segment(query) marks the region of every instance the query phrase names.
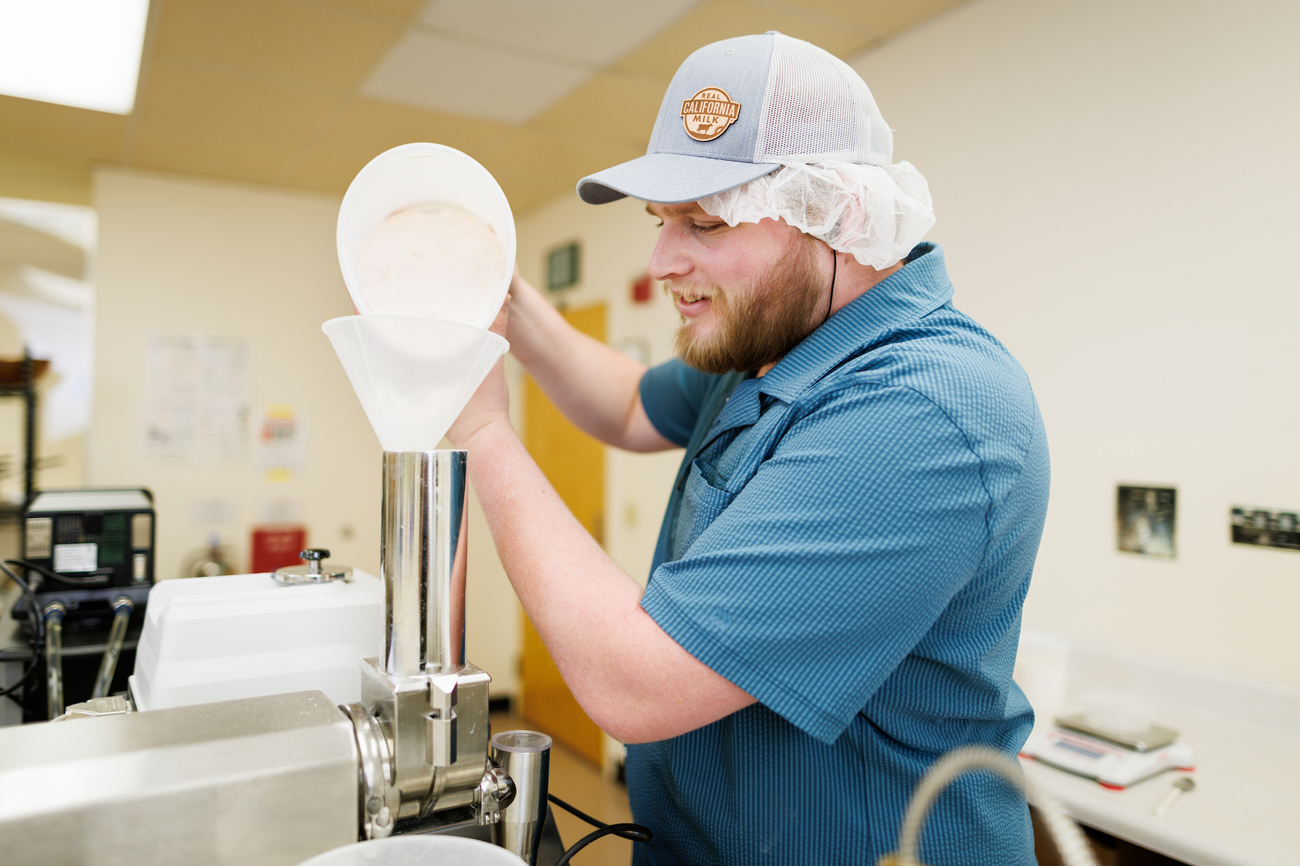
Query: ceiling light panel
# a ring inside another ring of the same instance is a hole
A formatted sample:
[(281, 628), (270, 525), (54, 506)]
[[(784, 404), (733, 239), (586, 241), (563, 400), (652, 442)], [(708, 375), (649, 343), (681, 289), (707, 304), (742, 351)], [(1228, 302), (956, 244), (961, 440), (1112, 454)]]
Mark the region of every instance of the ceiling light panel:
[(663, 29), (701, 1), (697, 0), (608, 0), (595, 4), (586, 0), (432, 0), (420, 15), (421, 24), (485, 42), (596, 67), (606, 66)]
[(548, 61), (449, 39), (418, 31), (407, 32), (375, 69), (362, 87), (363, 94), (377, 99), (507, 123), (523, 123), (590, 77), (592, 70), (570, 64)]
[(149, 0), (0, 0), (0, 92), (11, 96), (125, 115), (133, 110)]

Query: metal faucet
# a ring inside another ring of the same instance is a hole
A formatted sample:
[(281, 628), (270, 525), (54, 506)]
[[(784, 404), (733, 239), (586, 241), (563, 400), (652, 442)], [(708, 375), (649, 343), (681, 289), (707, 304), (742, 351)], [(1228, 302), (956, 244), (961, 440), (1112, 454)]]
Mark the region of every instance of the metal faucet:
[(983, 769), (996, 773), (1021, 792), (1031, 789), (1036, 804), (1066, 866), (1098, 866), (1090, 847), (1079, 828), (1068, 816), (1054, 797), (1031, 786), (1017, 763), (994, 749), (978, 746), (969, 746), (953, 750), (934, 764), (918, 785), (904, 815), (897, 852), (881, 858), (876, 866), (922, 866), (917, 858), (921, 832), (933, 802), (950, 783), (967, 772)]

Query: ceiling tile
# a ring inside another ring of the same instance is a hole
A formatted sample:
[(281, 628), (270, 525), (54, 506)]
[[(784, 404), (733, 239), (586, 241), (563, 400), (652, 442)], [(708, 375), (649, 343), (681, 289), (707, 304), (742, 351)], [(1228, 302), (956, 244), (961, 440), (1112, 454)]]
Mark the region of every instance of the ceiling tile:
[(302, 5), (281, 0), (169, 0), (162, 7), (156, 56), (182, 58), (324, 88), (350, 90), (356, 86), (395, 40), (400, 30), (395, 23), (367, 18), (319, 6)]
[(480, 150), (511, 128), (503, 124), (361, 98), (354, 100), (330, 127), (319, 143), (320, 147), (348, 156), (363, 158), (362, 164), (387, 149), (410, 142), (425, 141), (443, 144), (470, 153)]
[(560, 195), (573, 195), (578, 180), (587, 175), (644, 154), (644, 146), (558, 135), (540, 130), (523, 130), (511, 134), (500, 144), (478, 159), (499, 182), (516, 214), (522, 214)]
[(127, 139), (135, 143), (127, 161), (140, 167), (302, 187), (340, 194), (365, 162), (392, 146), (422, 139), (447, 144), (480, 159), (497, 175), (517, 211), (527, 211), (558, 195), (570, 195), (578, 177), (643, 153), (667, 81), (688, 53), (714, 40), (772, 29), (815, 43), (841, 57), (853, 57), (877, 41), (960, 5), (962, 0), (625, 0), (208, 0), (164, 0), (136, 113), (130, 118), (0, 96), (0, 187), (73, 201), (89, 197), (89, 167), (94, 163), (121, 163)]
[(833, 18), (862, 29), (868, 35), (891, 36), (964, 3), (968, 0), (860, 0), (781, 0), (786, 5), (795, 7)]
[(697, 0), (604, 0), (598, 6), (587, 0), (433, 0), (418, 18), (423, 24), (501, 46), (598, 67), (605, 66), (657, 33), (701, 1)]
[(289, 186), (331, 193), (342, 196), (353, 179), (370, 159), (354, 154), (346, 154), (319, 147), (314, 149), (288, 173), (282, 176), (282, 182)]
[(731, 0), (707, 0), (662, 32), (618, 61), (613, 68), (629, 74), (659, 78), (666, 84), (683, 61), (697, 49), (717, 41), (743, 35), (759, 34), (773, 30), (810, 42), (839, 57), (851, 56), (866, 47), (875, 37), (855, 27), (838, 26), (819, 15), (801, 15), (799, 10)]
[(0, 197), (27, 199), (88, 205), (92, 204), (92, 180), (89, 160), (72, 157), (51, 158), (47, 155), (22, 154), (0, 151)]
[(116, 161), (120, 156), (129, 118), (125, 116), (0, 95), (0, 130), (4, 131), (0, 143), (7, 149), (49, 156), (72, 156), (89, 160)]
[(298, 150), (291, 144), (271, 138), (223, 133), (175, 123), (144, 119), (140, 121), (130, 164), (135, 167), (267, 183), (274, 182)]
[(426, 0), (314, 0), (317, 4), (364, 15), (391, 19), (404, 22), (413, 18), (419, 9), (426, 4)]
[(657, 80), (609, 74), (599, 74), (535, 118), (531, 126), (571, 135), (616, 140), (637, 145), (643, 150), (647, 144), (664, 95), (665, 85)]
[(417, 31), (409, 31), (377, 66), (361, 88), (365, 95), (394, 102), (486, 119), (514, 123), (526, 121), (578, 85), (593, 73), (588, 69), (464, 43)]
[(283, 178), (289, 185), (341, 194), (364, 165), (383, 151), (402, 144), (421, 141), (441, 143), (474, 156), (512, 129), (502, 124), (360, 98), (353, 101), (316, 145)]
[(254, 80), (215, 70), (210, 66), (194, 67), (167, 60), (153, 62), (140, 108), (141, 116), (148, 119), (179, 121), (189, 125), (224, 130), (254, 131), (297, 142), (304, 142), (317, 133), (346, 97), (318, 89)]

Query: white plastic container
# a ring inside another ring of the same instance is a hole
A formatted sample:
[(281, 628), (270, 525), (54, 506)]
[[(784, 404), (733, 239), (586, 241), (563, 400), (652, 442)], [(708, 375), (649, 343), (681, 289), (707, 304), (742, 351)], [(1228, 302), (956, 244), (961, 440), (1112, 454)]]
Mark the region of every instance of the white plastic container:
[(519, 866), (523, 861), (505, 849), (480, 840), (448, 835), (408, 835), (355, 843), (328, 851), (303, 862), (298, 866)]
[(360, 700), (360, 661), (383, 654), (384, 591), (380, 580), (358, 570), (349, 582), (280, 586), (268, 573), (163, 581), (152, 588), (129, 688), (140, 711), (310, 690), (322, 690), (336, 705)]
[(422, 204), (434, 203), (456, 205), (493, 228), (504, 252), (505, 270), (498, 292), (483, 298), (480, 319), (468, 323), (485, 329), (490, 325), (504, 300), (512, 278), (516, 251), (515, 225), (508, 200), (491, 174), (471, 157), (450, 147), (431, 143), (412, 143), (393, 148), (377, 156), (360, 171), (350, 185), (341, 204), (337, 228), (337, 248), (343, 277), (353, 302), (360, 314), (367, 315), (377, 312), (369, 308), (357, 278), (358, 255), (363, 242), (379, 225), (396, 212)]

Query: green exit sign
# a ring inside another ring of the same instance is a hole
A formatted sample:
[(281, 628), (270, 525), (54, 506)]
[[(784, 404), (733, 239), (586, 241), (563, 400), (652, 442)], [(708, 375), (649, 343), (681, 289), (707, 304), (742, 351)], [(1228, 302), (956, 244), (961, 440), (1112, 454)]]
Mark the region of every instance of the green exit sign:
[(580, 277), (580, 247), (576, 241), (552, 250), (547, 255), (547, 283), (548, 289), (553, 291), (562, 289), (578, 284)]

